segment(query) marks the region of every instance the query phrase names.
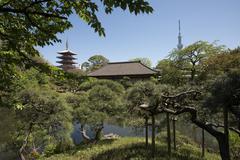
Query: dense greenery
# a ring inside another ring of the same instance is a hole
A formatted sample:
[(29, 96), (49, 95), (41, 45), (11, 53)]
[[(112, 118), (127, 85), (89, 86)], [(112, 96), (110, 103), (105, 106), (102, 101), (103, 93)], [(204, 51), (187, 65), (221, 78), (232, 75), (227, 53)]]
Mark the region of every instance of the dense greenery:
[[(145, 148), (144, 138), (122, 138), (115, 140), (103, 140), (98, 143), (94, 145), (93, 144), (85, 145), (81, 145), (75, 150), (69, 151), (68, 153), (55, 155), (45, 159), (50, 160), (77, 160), (88, 160), (92, 159), (96, 160), (111, 159), (117, 160), (130, 159), (134, 159), (145, 160), (150, 159), (149, 154), (151, 154), (151, 151)], [(201, 153), (199, 149), (196, 144), (187, 138), (182, 136), (178, 141), (182, 143), (178, 151), (173, 153), (173, 157), (170, 159), (195, 160), (201, 160), (200, 155)], [(156, 151), (156, 160), (163, 160), (168, 159), (167, 155), (166, 144), (162, 140), (166, 138), (162, 135), (157, 137), (160, 141), (157, 141), (156, 146), (157, 150)], [(213, 160), (217, 160), (221, 158), (214, 154), (207, 154), (205, 159)]]
[[(48, 64), (39, 54), (35, 47), (49, 45), (60, 41), (56, 35), (63, 32), (71, 27), (71, 23), (67, 18), (75, 13), (101, 36), (105, 36), (104, 29), (98, 19), (97, 14), (101, 4), (106, 14), (111, 13), (116, 8), (126, 9), (135, 14), (144, 13), (151, 13), (153, 10), (145, 0), (122, 1), (116, 0), (102, 0), (97, 3), (90, 0), (85, 1), (79, 0), (74, 1), (60, 0), (1, 0), (0, 5), (0, 114), (2, 119), (0, 123), (0, 159), (14, 159), (18, 157), (22, 160), (43, 157), (58, 153), (76, 151), (73, 157), (61, 154), (57, 156), (68, 159), (79, 158), (88, 159), (128, 159), (132, 158), (141, 159), (149, 159), (149, 155), (175, 159), (200, 159), (204, 154), (204, 137), (202, 140), (202, 156), (193, 141), (180, 136), (174, 137), (172, 142), (180, 144), (171, 151), (171, 135), (176, 133), (175, 127), (170, 131), (170, 121), (175, 125), (177, 116), (179, 121), (191, 123), (202, 129), (202, 138), (206, 132), (217, 140), (220, 149), (211, 148), (215, 153), (219, 152), (222, 160), (239, 159), (240, 149), (239, 145), (240, 125), (240, 48), (226, 50), (223, 46), (203, 41), (196, 42), (179, 50), (174, 49), (166, 60), (161, 60), (156, 67), (160, 72), (160, 78), (136, 82), (126, 77), (120, 81), (102, 80), (93, 79), (85, 77), (86, 72), (94, 70), (108, 63), (108, 59), (100, 55), (91, 56), (81, 67), (86, 71), (75, 71), (70, 74)], [(152, 129), (152, 146), (150, 151), (147, 135), (144, 144), (142, 138), (125, 138), (114, 141), (101, 141), (104, 124), (109, 121), (116, 124), (133, 124), (137, 126), (145, 126), (146, 136), (150, 125)], [(71, 136), (74, 123), (80, 123), (80, 130), (84, 140), (80, 147), (73, 143)], [(166, 137), (158, 136), (155, 144), (155, 133), (164, 128), (167, 125), (167, 145), (165, 143)], [(87, 135), (86, 128), (90, 128), (95, 134), (94, 138)], [(206, 159), (216, 159), (220, 157), (206, 153)], [(139, 58), (145, 65), (150, 66), (150, 62), (145, 58)], [(189, 131), (193, 130), (188, 126)]]

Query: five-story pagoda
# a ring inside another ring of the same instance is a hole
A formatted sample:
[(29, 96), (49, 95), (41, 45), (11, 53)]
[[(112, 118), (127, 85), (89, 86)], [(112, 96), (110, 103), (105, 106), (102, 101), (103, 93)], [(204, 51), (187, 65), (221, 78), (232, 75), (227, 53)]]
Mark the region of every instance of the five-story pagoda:
[(74, 58), (74, 55), (77, 55), (69, 50), (68, 49), (68, 40), (66, 43), (66, 50), (65, 50), (58, 52), (57, 53), (61, 56), (57, 56), (57, 58), (61, 59), (60, 60), (56, 62), (62, 65), (58, 66), (60, 68), (64, 70), (65, 71), (72, 70), (70, 69), (74, 69), (77, 67), (73, 64), (77, 64), (77, 63), (73, 61), (77, 58)]

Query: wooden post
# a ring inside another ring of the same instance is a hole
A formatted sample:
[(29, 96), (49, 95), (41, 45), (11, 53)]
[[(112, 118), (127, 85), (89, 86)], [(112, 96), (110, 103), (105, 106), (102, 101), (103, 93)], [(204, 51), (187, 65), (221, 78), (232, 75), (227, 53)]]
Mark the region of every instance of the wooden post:
[(148, 147), (148, 117), (146, 115), (145, 120), (145, 137), (146, 147)]
[(226, 156), (227, 156), (226, 160), (230, 160), (231, 159), (230, 156), (229, 141), (229, 131), (228, 116), (228, 106), (224, 106), (224, 132), (225, 136), (226, 146), (225, 145), (226, 149)]
[[(238, 130), (240, 130), (240, 116), (238, 119)], [(239, 134), (239, 136), (240, 136), (240, 135)]]
[(171, 157), (171, 137), (170, 128), (170, 124), (169, 113), (166, 113), (167, 123), (167, 136), (168, 150), (168, 156)]
[(156, 157), (155, 156), (155, 118), (153, 114), (152, 116), (152, 158)]
[(177, 119), (174, 117), (173, 117), (172, 121), (173, 119), (172, 123), (173, 121), (173, 141), (174, 149), (176, 152), (176, 130), (175, 123)]
[(203, 128), (202, 130), (202, 157), (206, 156), (205, 155), (205, 133)]

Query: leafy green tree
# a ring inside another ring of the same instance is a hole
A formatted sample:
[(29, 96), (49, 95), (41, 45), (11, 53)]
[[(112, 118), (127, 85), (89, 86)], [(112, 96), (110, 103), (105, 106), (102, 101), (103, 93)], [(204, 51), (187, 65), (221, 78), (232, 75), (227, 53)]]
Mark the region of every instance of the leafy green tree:
[(136, 15), (140, 13), (151, 13), (153, 10), (149, 3), (144, 0), (125, 1), (107, 0), (102, 0), (98, 3), (91, 0), (86, 1), (78, 0), (74, 1), (62, 0), (59, 1), (55, 0), (10, 0), (2, 0), (0, 3), (0, 15), (1, 13), (0, 22), (0, 30), (1, 40), (7, 43), (7, 48), (19, 51), (26, 59), (26, 55), (36, 54), (35, 46), (43, 46), (51, 44), (61, 41), (56, 37), (57, 33), (63, 33), (67, 29), (69, 29), (72, 25), (68, 18), (72, 14), (76, 13), (82, 21), (86, 22), (96, 32), (101, 36), (105, 36), (104, 28), (102, 26), (96, 14), (99, 12), (99, 6), (103, 5), (103, 8), (106, 14), (110, 14), (115, 8), (120, 8), (123, 10), (129, 10), (130, 13), (135, 13)]
[(192, 82), (193, 83), (195, 81), (197, 74), (198, 76), (200, 71), (199, 67), (205, 59), (207, 59), (210, 55), (215, 54), (221, 53), (223, 49), (223, 46), (218, 46), (214, 43), (212, 43), (212, 44), (205, 41), (198, 41), (180, 50), (173, 50), (172, 52), (169, 56), (177, 65), (179, 69), (186, 71), (185, 74), (186, 75), (190, 75), (190, 82)]
[(158, 69), (160, 73), (160, 82), (166, 84), (175, 85), (173, 86), (178, 86), (182, 85), (185, 81), (186, 78), (184, 78), (184, 72), (178, 68), (176, 63), (173, 61), (169, 59), (164, 59), (160, 61), (159, 61), (156, 67), (157, 71)]
[(140, 61), (140, 62), (148, 67), (151, 67), (152, 65), (152, 63), (150, 59), (148, 58), (144, 58), (140, 57), (142, 58), (136, 58), (129, 60), (132, 61)]
[(87, 62), (85, 62), (81, 65), (81, 69), (83, 69), (85, 71), (90, 72), (88, 71), (93, 71), (103, 66), (104, 65), (106, 65), (109, 61), (108, 59), (101, 55), (95, 55), (91, 57), (90, 57)]
[[(104, 123), (111, 118), (115, 118), (120, 119), (123, 117), (125, 110), (123, 103), (123, 97), (124, 89), (122, 85), (116, 82), (108, 80), (90, 80), (81, 84), (80, 88), (81, 88), (82, 92), (80, 95), (70, 96), (68, 99), (68, 103), (72, 104), (75, 112), (74, 117), (81, 125), (81, 132), (84, 140), (89, 141), (98, 141), (101, 137), (101, 133), (103, 128)], [(94, 130), (95, 134), (94, 139), (91, 139), (86, 133), (85, 126), (88, 125)]]
[(238, 48), (235, 49), (226, 51), (220, 54), (212, 55), (209, 58), (203, 62), (202, 68), (202, 72), (199, 76), (204, 80), (213, 81), (217, 75), (218, 76), (223, 75), (229, 72), (231, 72), (231, 70), (238, 69), (240, 66), (240, 49)]
[[(26, 156), (29, 156), (32, 151), (39, 152), (37, 148), (47, 145), (49, 143), (45, 137), (51, 137), (59, 151), (66, 149), (66, 146), (71, 146), (72, 144), (70, 134), (72, 131), (72, 121), (71, 108), (67, 106), (63, 96), (55, 91), (54, 92), (55, 86), (48, 81), (50, 80), (49, 76), (48, 76), (43, 73), (39, 73), (36, 69), (31, 69), (22, 73), (22, 77), (18, 82), (21, 87), (15, 88), (17, 92), (11, 92), (9, 99), (14, 99), (15, 103), (15, 107), (5, 108), (5, 107), (0, 110), (7, 112), (9, 116), (5, 122), (13, 123), (6, 126), (7, 132), (0, 136), (4, 136), (5, 134), (9, 134), (10, 138), (5, 140), (4, 144), (14, 144), (13, 150), (18, 149), (15, 147), (19, 147), (18, 152), (21, 159), (26, 159)], [(1, 121), (1, 127), (4, 121)], [(36, 136), (40, 134), (42, 136)]]
[[(138, 82), (128, 89), (127, 96), (128, 104), (131, 109), (132, 116), (139, 116), (145, 118), (146, 136), (146, 145), (148, 145), (148, 120), (151, 116), (152, 134), (152, 149), (151, 147), (152, 153), (152, 157), (156, 156), (155, 155), (155, 130), (156, 126), (155, 125), (156, 119), (156, 115), (160, 114), (162, 112), (158, 110), (158, 106), (160, 105), (161, 99), (161, 95), (165, 93), (167, 94), (172, 88), (172, 87), (165, 85), (157, 85), (154, 83), (150, 81), (145, 81), (147, 82)], [(169, 143), (170, 137), (170, 128), (168, 124), (168, 141)], [(169, 123), (169, 116), (167, 116), (167, 120)], [(169, 152), (170, 151), (171, 147), (168, 147)], [(170, 142), (169, 145), (167, 146), (170, 146)]]

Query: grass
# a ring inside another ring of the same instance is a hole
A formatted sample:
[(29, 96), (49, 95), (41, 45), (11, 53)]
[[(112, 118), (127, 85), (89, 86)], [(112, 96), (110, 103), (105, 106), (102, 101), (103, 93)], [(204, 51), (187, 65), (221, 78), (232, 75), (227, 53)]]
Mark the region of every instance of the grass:
[[(103, 140), (95, 144), (81, 145), (74, 150), (72, 150), (67, 153), (57, 154), (50, 157), (43, 157), (42, 160), (100, 160), (149, 160), (151, 156), (151, 150), (145, 148), (145, 142), (144, 138), (129, 137), (125, 137), (115, 140)], [(202, 160), (201, 155), (201, 149), (194, 145), (189, 143), (185, 143), (183, 140), (178, 147), (177, 151), (172, 153), (171, 160)], [(165, 143), (161, 143), (158, 139), (156, 142), (156, 153), (155, 160), (168, 160), (167, 151), (167, 147)], [(218, 155), (211, 153), (206, 153), (205, 160), (220, 160), (220, 157)]]

